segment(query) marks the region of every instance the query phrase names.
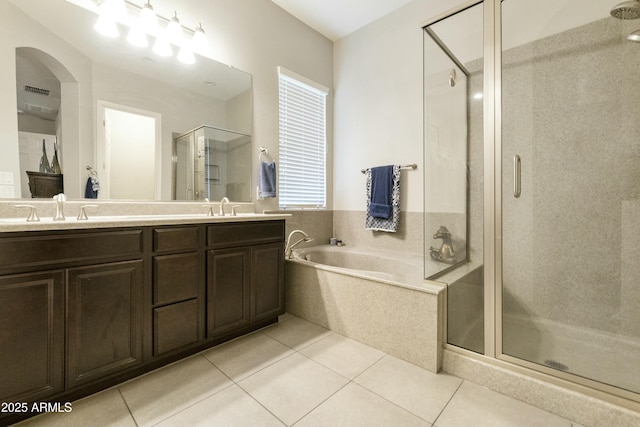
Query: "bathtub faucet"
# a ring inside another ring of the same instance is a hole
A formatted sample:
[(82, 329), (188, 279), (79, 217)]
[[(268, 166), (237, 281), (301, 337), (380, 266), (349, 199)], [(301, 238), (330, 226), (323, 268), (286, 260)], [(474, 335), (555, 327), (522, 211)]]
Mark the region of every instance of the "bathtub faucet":
[[(285, 259), (291, 259), (293, 248), (300, 244), (300, 243), (313, 241), (314, 239), (308, 236), (308, 234), (301, 230), (294, 230), (289, 234), (286, 245), (285, 250)], [(291, 241), (293, 236), (298, 233), (303, 235), (303, 237), (292, 244)]]

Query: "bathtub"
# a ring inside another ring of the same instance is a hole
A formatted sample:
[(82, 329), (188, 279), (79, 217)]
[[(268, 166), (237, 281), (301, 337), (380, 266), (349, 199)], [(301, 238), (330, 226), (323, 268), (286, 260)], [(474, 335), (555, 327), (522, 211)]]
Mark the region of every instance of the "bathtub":
[(324, 245), (294, 251), (292, 259), (287, 261), (285, 267), (285, 302), (287, 312), (303, 318), (358, 341), (435, 372), (440, 368), (445, 285), (423, 279), (423, 259), (421, 255), (402, 254), (349, 246), (340, 247)]

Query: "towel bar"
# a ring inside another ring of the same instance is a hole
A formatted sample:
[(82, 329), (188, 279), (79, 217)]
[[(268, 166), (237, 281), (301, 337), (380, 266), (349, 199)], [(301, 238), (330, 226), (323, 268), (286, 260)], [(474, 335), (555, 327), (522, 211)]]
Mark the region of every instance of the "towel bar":
[[(410, 169), (414, 170), (417, 169), (417, 164), (407, 164), (403, 165), (400, 165), (400, 168), (403, 169)], [(368, 169), (361, 169), (361, 173), (366, 173)]]

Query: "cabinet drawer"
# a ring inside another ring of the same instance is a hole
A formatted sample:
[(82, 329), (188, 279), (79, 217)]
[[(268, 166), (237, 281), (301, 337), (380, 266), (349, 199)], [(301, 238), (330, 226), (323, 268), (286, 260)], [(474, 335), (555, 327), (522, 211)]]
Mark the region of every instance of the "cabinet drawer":
[(198, 293), (199, 263), (199, 258), (197, 253), (187, 253), (185, 254), (180, 254), (161, 256), (157, 256), (153, 258), (153, 276), (154, 290), (153, 294), (154, 304), (163, 304), (197, 297)]
[(154, 309), (154, 355), (161, 354), (194, 343), (198, 342), (198, 301), (194, 299)]
[(198, 247), (199, 239), (198, 226), (194, 226), (192, 227), (175, 227), (154, 229), (153, 234), (153, 248), (154, 252), (165, 251), (196, 249)]
[(207, 245), (212, 248), (235, 246), (249, 244), (255, 244), (278, 241), (284, 240), (284, 221), (275, 220), (261, 222), (225, 223), (211, 225), (207, 227)]
[(143, 233), (141, 229), (132, 229), (117, 231), (91, 232), (56, 234), (20, 235), (22, 236), (0, 238), (0, 268), (17, 268), (27, 266), (41, 266), (56, 265), (60, 263), (98, 260), (102, 263), (105, 259), (127, 257), (133, 258), (142, 257), (143, 251)]

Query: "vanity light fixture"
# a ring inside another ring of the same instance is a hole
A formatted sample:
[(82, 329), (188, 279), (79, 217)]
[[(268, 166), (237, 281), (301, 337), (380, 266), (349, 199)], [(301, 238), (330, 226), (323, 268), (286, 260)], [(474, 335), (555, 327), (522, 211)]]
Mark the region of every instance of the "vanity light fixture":
[[(99, 33), (109, 37), (119, 37), (118, 22), (129, 27), (127, 41), (131, 44), (138, 47), (145, 47), (149, 45), (148, 36), (155, 38), (152, 49), (157, 55), (165, 57), (171, 56), (175, 53), (172, 44), (180, 48), (178, 55), (178, 60), (186, 64), (191, 64), (195, 63), (194, 49), (201, 50), (206, 49), (206, 37), (200, 22), (195, 30), (182, 26), (175, 11), (172, 18), (168, 19), (156, 14), (150, 0), (146, 0), (141, 7), (129, 0), (95, 0), (100, 2), (98, 7), (99, 13), (98, 21), (94, 27)], [(134, 18), (127, 13), (127, 9), (135, 11), (138, 16)], [(184, 36), (185, 31), (190, 34), (189, 38)], [(166, 28), (161, 28), (161, 23), (166, 24)]]

